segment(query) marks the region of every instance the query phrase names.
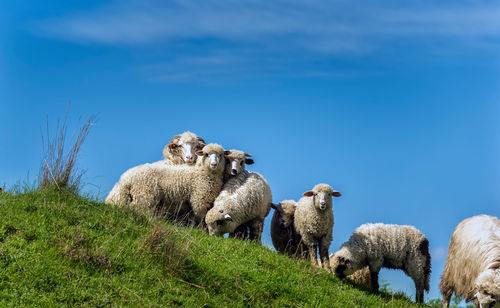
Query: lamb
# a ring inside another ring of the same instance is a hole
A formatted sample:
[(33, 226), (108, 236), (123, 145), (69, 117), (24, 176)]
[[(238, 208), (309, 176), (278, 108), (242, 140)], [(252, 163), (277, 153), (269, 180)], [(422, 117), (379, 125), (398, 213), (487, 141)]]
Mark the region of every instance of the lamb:
[(301, 238), (308, 251), (310, 260), (313, 266), (317, 265), (316, 255), (318, 246), (319, 252), (323, 268), (331, 272), (328, 251), (332, 238), (332, 234), (334, 222), (334, 217), (332, 207), (332, 197), (341, 197), (340, 193), (327, 184), (317, 184), (313, 189), (304, 193), (302, 198), (298, 201), (298, 205), (295, 212), (294, 227)]
[(476, 306), (483, 308), (500, 307), (500, 219), (496, 217), (487, 215), (478, 215), (464, 220), (457, 225), (452, 235), (448, 249), (447, 259), (441, 279), (440, 286), (440, 290), (443, 296), (442, 303), (443, 307), (448, 307), (450, 299), (453, 293), (459, 296), (465, 297), (467, 302), (473, 300)]
[(205, 141), (200, 137), (189, 131), (187, 131), (179, 135), (174, 136), (170, 141), (164, 148), (163, 153), (165, 159), (156, 163), (162, 162), (173, 165), (180, 165), (185, 163), (192, 165), (196, 162), (197, 157), (196, 152), (202, 149), (205, 145)]
[(413, 226), (408, 226), (378, 223), (374, 224), (367, 223), (362, 225), (355, 230), (348, 241), (344, 243), (334, 255), (337, 265), (334, 269), (336, 275), (341, 278), (350, 275), (368, 265), (370, 271), (371, 281), (373, 291), (378, 292), (379, 288), (378, 279), (378, 273), (382, 267), (403, 270), (407, 275), (413, 279), (416, 290), (416, 301), (423, 304), (424, 290), (429, 291), (429, 281), (431, 269), (431, 258), (428, 250), (429, 242), (427, 238)]
[(225, 151), (226, 158), (228, 161), (226, 170), (228, 179), (219, 195), (214, 202), (213, 208), (209, 210), (206, 216), (206, 222), (210, 235), (220, 236), (227, 233), (245, 238), (248, 230), (250, 240), (254, 240), (260, 243), (264, 220), (270, 210), (272, 199), (271, 191), (269, 185), (264, 177), (258, 173), (245, 171), (245, 164), (253, 164), (253, 160), (248, 158), (249, 154), (236, 150)]
[(120, 179), (121, 184), (111, 203), (130, 206), (138, 208), (151, 210), (157, 214), (167, 215), (175, 213), (189, 204), (194, 216), (195, 223), (202, 224), (208, 210), (212, 205), (222, 188), (225, 163), (224, 150), (219, 144), (209, 144), (196, 153), (199, 157), (195, 166), (179, 165), (147, 165), (138, 171)]
[(276, 250), (284, 254), (297, 258), (304, 257), (307, 250), (307, 248), (302, 241), (300, 236), (295, 229), (294, 224), (294, 219), (297, 202), (293, 200), (285, 200), (275, 205), (273, 204), (270, 206), (275, 210), (271, 222), (271, 239)]

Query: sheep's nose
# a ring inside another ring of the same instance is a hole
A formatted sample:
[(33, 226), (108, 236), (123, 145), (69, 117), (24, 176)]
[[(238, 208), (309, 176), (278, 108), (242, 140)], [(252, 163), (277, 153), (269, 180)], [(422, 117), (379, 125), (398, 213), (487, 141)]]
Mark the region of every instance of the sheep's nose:
[(210, 162), (210, 166), (213, 168), (216, 168), (217, 167), (217, 163), (213, 162), (211, 164)]
[(324, 206), (326, 203), (325, 201), (320, 201), (320, 205)]
[(237, 174), (237, 170), (236, 169), (232, 169), (231, 172), (232, 175), (236, 175)]

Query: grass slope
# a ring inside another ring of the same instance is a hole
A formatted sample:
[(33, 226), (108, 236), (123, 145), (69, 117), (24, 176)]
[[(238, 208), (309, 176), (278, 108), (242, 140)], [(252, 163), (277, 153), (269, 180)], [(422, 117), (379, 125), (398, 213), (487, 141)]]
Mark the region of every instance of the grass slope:
[(126, 209), (120, 209), (69, 194), (46, 190), (19, 195), (0, 194), (0, 306), (64, 306), (69, 305), (102, 306), (174, 306), (179, 305), (213, 307), (218, 306), (279, 306), (296, 307), (300, 306), (361, 307), (419, 307), (402, 296), (395, 298), (390, 294), (374, 295), (346, 282), (341, 282), (335, 277), (321, 270), (311, 269), (307, 262), (297, 262), (256, 244), (236, 240), (210, 237), (200, 230), (177, 226), (155, 221)]

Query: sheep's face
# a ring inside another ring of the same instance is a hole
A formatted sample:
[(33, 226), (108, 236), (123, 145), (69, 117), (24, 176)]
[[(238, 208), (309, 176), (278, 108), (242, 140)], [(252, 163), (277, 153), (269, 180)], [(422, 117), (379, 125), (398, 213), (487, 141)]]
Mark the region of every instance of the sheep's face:
[(205, 166), (214, 171), (220, 170), (224, 168), (225, 162), (225, 158), (223, 153), (224, 151), (222, 147), (218, 145), (214, 144), (210, 144), (202, 148), (204, 149), (196, 152), (196, 153), (201, 159), (201, 164)]
[(175, 155), (181, 157), (186, 164), (195, 164), (197, 157), (196, 152), (203, 149), (205, 145), (204, 141), (201, 137), (197, 137), (194, 133), (186, 132), (181, 135), (178, 135), (173, 138), (168, 145), (169, 150)]
[(310, 191), (305, 192), (303, 195), (308, 197), (312, 197), (314, 206), (320, 211), (324, 211), (332, 208), (332, 197), (339, 197), (341, 196), (340, 192), (332, 189), (329, 185), (325, 184), (318, 184)]
[(336, 276), (340, 278), (344, 278), (352, 274), (356, 271), (362, 267), (361, 257), (356, 253), (352, 253), (348, 248), (342, 247), (339, 251), (334, 254), (333, 258), (334, 258), (333, 262), (334, 266), (332, 267), (334, 271)]
[(229, 175), (234, 176), (239, 175), (245, 168), (246, 163), (249, 165), (254, 163), (253, 159), (247, 158), (253, 156), (238, 150), (228, 150), (223, 153), (226, 157), (227, 162), (226, 171)]
[(208, 227), (209, 235), (216, 236), (222, 236), (223, 234), (233, 232), (237, 227), (234, 222), (230, 214), (226, 213), (224, 209), (212, 208), (206, 215), (205, 221)]
[(475, 290), (479, 290), (474, 295), (473, 299), (477, 299), (479, 303), (481, 308), (487, 308), (500, 307), (500, 269), (495, 270), (490, 268), (489, 270), (482, 272), (477, 278), (475, 284)]
[(272, 205), (273, 209), (274, 209), (279, 212), (280, 216), (279, 217), (279, 222), (280, 228), (287, 228), (293, 225), (294, 220), (294, 216), (296, 208), (296, 202), (292, 200), (286, 200), (276, 205)]

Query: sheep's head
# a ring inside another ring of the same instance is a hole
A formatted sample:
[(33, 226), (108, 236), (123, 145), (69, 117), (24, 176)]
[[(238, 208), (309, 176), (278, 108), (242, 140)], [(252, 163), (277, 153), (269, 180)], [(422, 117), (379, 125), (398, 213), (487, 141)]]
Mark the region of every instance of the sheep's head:
[(341, 195), (339, 191), (333, 190), (333, 188), (327, 184), (318, 184), (312, 189), (314, 190), (306, 191), (303, 196), (314, 198), (313, 199), (314, 206), (318, 209), (322, 211), (332, 208), (332, 197), (340, 197)]
[(332, 268), (336, 276), (340, 278), (344, 278), (352, 274), (356, 271), (363, 267), (363, 261), (362, 263), (364, 252), (360, 249), (354, 249), (351, 247), (346, 247), (343, 245), (340, 250), (335, 253), (332, 258), (333, 263)]
[(193, 133), (187, 131), (172, 138), (168, 145), (165, 146), (163, 153), (165, 158), (169, 158), (169, 155), (180, 157), (187, 164), (195, 164), (197, 157), (196, 152), (202, 149), (205, 145), (205, 141), (200, 137)]
[(253, 156), (238, 150), (228, 150), (224, 152), (226, 159), (226, 173), (231, 176), (236, 176), (244, 170), (247, 163), (249, 165), (254, 163), (253, 159), (247, 158)]
[(220, 171), (222, 174), (223, 168), (224, 170), (225, 162), (224, 151), (223, 147), (217, 144), (207, 144), (202, 150), (197, 151), (196, 153), (199, 157), (197, 164), (204, 166), (215, 172)]
[(271, 206), (274, 210), (279, 212), (280, 216), (279, 217), (279, 223), (281, 228), (287, 228), (292, 225), (293, 225), (295, 212), (297, 203), (295, 201), (291, 200), (285, 200), (280, 203), (275, 205), (276, 204), (272, 204)]
[(213, 236), (221, 236), (226, 233), (230, 233), (234, 231), (238, 227), (231, 216), (225, 209), (217, 207), (217, 208), (214, 207), (208, 211), (206, 216), (205, 221), (208, 227), (209, 234)]
[(480, 274), (476, 279), (474, 289), (468, 294), (467, 301), (475, 299), (479, 304), (481, 308), (487, 308), (500, 307), (500, 269), (488, 269)]

